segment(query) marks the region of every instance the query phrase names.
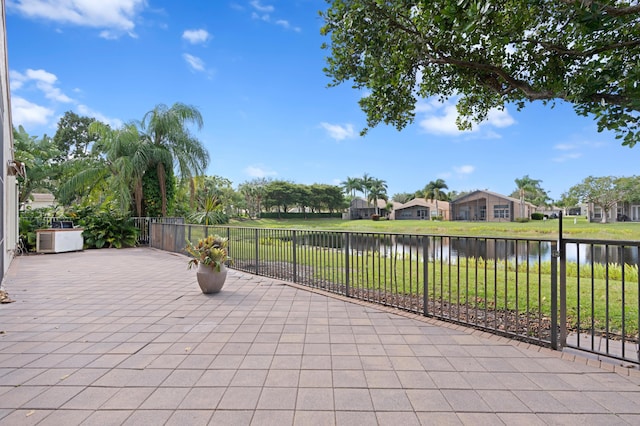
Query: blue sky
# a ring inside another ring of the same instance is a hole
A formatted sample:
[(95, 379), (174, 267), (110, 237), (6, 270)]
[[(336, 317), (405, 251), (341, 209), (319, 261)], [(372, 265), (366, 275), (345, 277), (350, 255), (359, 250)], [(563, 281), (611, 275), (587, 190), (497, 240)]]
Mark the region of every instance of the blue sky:
[(515, 188), (514, 179), (527, 175), (540, 181), (553, 199), (589, 175), (631, 176), (639, 173), (640, 147), (631, 149), (621, 146), (612, 133), (598, 133), (593, 119), (577, 116), (569, 105), (559, 103), (553, 108), (536, 103), (517, 113), (514, 107), (492, 113), (489, 120), (467, 133), (455, 129), (455, 103), (440, 104), (430, 98), (420, 101), (415, 123), (401, 131), (383, 125), (370, 130), (364, 138), (358, 135), (367, 122), (357, 102), (363, 94), (346, 85), (328, 89), (329, 78), (322, 72), (328, 52), (319, 47), (330, 40), (320, 35), (322, 21), (317, 11), (327, 9), (325, 0), (208, 0), (204, 1), (114, 0), (89, 1), (75, 0), (6, 0), (13, 123), (24, 126), (29, 135), (55, 134), (57, 120), (68, 110), (94, 117), (115, 126), (131, 120), (140, 120), (155, 104), (181, 102), (196, 106), (204, 117), (204, 128), (196, 134), (212, 156), (207, 173), (227, 177), (235, 186), (258, 176), (307, 184), (319, 183), (338, 184), (348, 178), (366, 174), (387, 181), (389, 195), (420, 190), (430, 181), (442, 177), (452, 191), (485, 189), (509, 195)]

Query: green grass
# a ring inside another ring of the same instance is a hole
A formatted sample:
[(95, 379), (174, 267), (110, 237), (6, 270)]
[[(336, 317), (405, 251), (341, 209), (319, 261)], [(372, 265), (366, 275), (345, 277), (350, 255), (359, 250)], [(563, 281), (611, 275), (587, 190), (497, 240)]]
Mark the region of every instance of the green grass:
[[(287, 229), (441, 235), (453, 235), (525, 238), (556, 238), (558, 221), (554, 220), (523, 223), (497, 223), (402, 221), (282, 220), (266, 219), (254, 221), (234, 221), (229, 225), (248, 229), (231, 229), (231, 255), (238, 261), (254, 261), (256, 253), (255, 230), (250, 228), (270, 228), (261, 232), (257, 250), (259, 259), (275, 265), (292, 265), (295, 259), (298, 269), (319, 282), (344, 284), (348, 270), (351, 288), (367, 292), (390, 293), (421, 297), (424, 291), (423, 262), (415, 255), (412, 259), (399, 256), (385, 257), (374, 247), (351, 256), (347, 269), (343, 251), (321, 246), (322, 239), (314, 242), (314, 246), (297, 245), (295, 251)], [(551, 261), (530, 264), (498, 261), (462, 257), (457, 264), (442, 263), (430, 261), (427, 291), (429, 300), (465, 306), (472, 310), (505, 310), (538, 317), (549, 317), (551, 313)], [(624, 273), (626, 285), (622, 280), (622, 268), (618, 264), (594, 265), (582, 264), (579, 272), (576, 263), (567, 262), (567, 323), (572, 328), (589, 328), (593, 322), (595, 329), (601, 332), (623, 333), (629, 337), (638, 334), (638, 267), (626, 265)], [(596, 239), (640, 240), (640, 223), (595, 224), (582, 219), (566, 218), (564, 224), (565, 237)], [(202, 227), (192, 227), (192, 241), (205, 235)], [(210, 228), (209, 233), (216, 232), (226, 236), (227, 229)]]
[[(549, 317), (551, 313), (551, 261), (520, 263), (489, 260), (469, 258), (460, 258), (457, 264), (428, 261), (427, 295), (430, 300), (461, 306), (470, 310), (509, 311), (536, 317)], [(625, 284), (621, 281), (622, 271), (620, 265), (610, 264), (607, 272), (604, 265), (595, 265), (594, 270), (583, 266), (578, 272), (577, 263), (567, 262), (567, 322), (570, 328), (590, 328), (592, 318), (596, 331), (622, 334), (624, 325), (624, 335), (633, 336), (638, 333), (638, 268), (630, 265), (625, 266)], [(422, 260), (416, 257), (382, 256), (376, 251), (366, 251), (352, 255), (347, 269), (344, 254), (339, 250), (313, 246), (296, 245), (295, 255), (298, 272), (307, 271), (310, 276), (319, 282), (343, 284), (348, 280), (352, 290), (358, 289), (366, 293), (389, 293), (421, 297), (425, 290)], [(258, 257), (270, 264), (278, 264), (277, 269), (293, 264), (294, 254), (293, 243), (285, 239), (273, 238), (262, 238), (258, 247)], [(255, 259), (256, 247), (253, 238), (232, 238), (232, 256), (238, 261)]]
[[(257, 220), (232, 220), (229, 226), (260, 228), (351, 231), (356, 232), (377, 232), (411, 234), (499, 237), (528, 238), (545, 238), (556, 239), (558, 235), (559, 220), (533, 221), (524, 223), (510, 222), (472, 222), (450, 221), (402, 220), (383, 220), (379, 221), (365, 220), (317, 219), (289, 219), (285, 220), (269, 219)], [(603, 239), (640, 241), (640, 223), (629, 222), (609, 223), (605, 224), (597, 223), (590, 223), (583, 217), (568, 217), (563, 219), (563, 234), (565, 238)]]

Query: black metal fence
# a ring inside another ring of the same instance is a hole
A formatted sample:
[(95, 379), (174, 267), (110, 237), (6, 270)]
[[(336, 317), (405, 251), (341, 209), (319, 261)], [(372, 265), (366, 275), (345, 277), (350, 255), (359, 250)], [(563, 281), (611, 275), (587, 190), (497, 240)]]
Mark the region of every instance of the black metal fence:
[(184, 217), (133, 217), (134, 224), (139, 231), (137, 243), (139, 245), (149, 245), (150, 225), (152, 223), (183, 224), (185, 223)]
[(184, 253), (185, 243), (215, 233), (229, 238), (229, 253), (234, 260), (231, 267), (250, 273), (288, 281), (484, 330), (556, 349), (566, 346), (639, 364), (638, 344), (640, 280), (638, 276), (640, 242), (624, 242), (565, 239), (560, 240), (454, 236), (252, 228), (155, 223), (151, 225), (150, 246), (165, 250)]

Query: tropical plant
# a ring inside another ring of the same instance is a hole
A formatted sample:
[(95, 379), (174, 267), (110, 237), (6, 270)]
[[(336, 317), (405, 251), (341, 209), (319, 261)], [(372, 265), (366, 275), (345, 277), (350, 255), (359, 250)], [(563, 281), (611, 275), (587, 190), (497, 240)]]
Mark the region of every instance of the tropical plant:
[(375, 207), (376, 214), (379, 216), (378, 200), (381, 199), (388, 203), (387, 188), (387, 184), (384, 180), (372, 178), (368, 187), (368, 191), (367, 201), (373, 204)]
[(143, 184), (143, 177), (150, 164), (159, 161), (171, 162), (170, 156), (167, 151), (149, 143), (142, 138), (136, 126), (131, 123), (117, 129), (113, 129), (101, 122), (93, 122), (89, 127), (91, 131), (99, 136), (98, 141), (93, 144), (92, 150), (97, 154), (93, 157), (88, 159), (84, 158), (73, 160), (80, 163), (84, 166), (80, 171), (70, 178), (59, 188), (60, 196), (67, 199), (74, 193), (93, 188), (99, 188), (102, 194), (108, 188), (108, 200), (114, 200), (123, 212), (129, 212), (133, 199), (137, 215), (142, 216)]
[[(441, 216), (438, 204), (438, 201), (443, 201), (448, 200), (448, 195), (441, 190), (448, 189), (448, 187), (443, 179), (438, 178), (434, 181), (430, 181), (424, 188), (424, 198), (435, 202), (436, 218)], [(434, 218), (432, 214), (432, 219)]]
[(345, 181), (341, 182), (340, 184), (346, 194), (355, 197), (356, 191), (360, 192), (363, 191), (362, 180), (356, 177), (347, 177)]
[(193, 223), (203, 224), (206, 226), (214, 224), (221, 224), (228, 223), (229, 219), (227, 215), (223, 211), (223, 206), (219, 199), (214, 195), (206, 197), (202, 202), (199, 209), (189, 215), (189, 221)]
[(187, 264), (189, 268), (202, 264), (210, 267), (219, 272), (223, 264), (232, 260), (228, 253), (228, 239), (217, 235), (210, 235), (205, 238), (199, 239), (197, 244), (194, 244), (187, 240), (186, 250), (192, 257)]
[(19, 191), (18, 195), (19, 203), (23, 205), (30, 199), (33, 192), (43, 191), (49, 193), (55, 193), (57, 188), (57, 181), (60, 171), (60, 166), (54, 161), (60, 152), (56, 147), (51, 138), (45, 135), (39, 140), (34, 136), (30, 136), (21, 125), (17, 129), (13, 128), (15, 159), (24, 164), (26, 172), (25, 176), (19, 175), (17, 178), (19, 186)]
[(525, 217), (525, 203), (530, 202), (535, 205), (544, 205), (548, 202), (549, 198), (545, 190), (540, 185), (543, 180), (533, 179), (528, 176), (530, 175), (526, 175), (521, 178), (515, 178), (516, 190), (510, 195), (513, 197), (517, 196), (520, 201), (520, 217)]
[(138, 234), (138, 229), (135, 225), (132, 218), (117, 209), (107, 206), (94, 211), (90, 214), (85, 213), (83, 217), (78, 220), (79, 224), (83, 229), (84, 244), (86, 248), (115, 248), (132, 247), (136, 245)]
[(169, 153), (173, 161), (168, 163), (161, 161), (156, 161), (151, 167), (156, 167), (159, 190), (161, 198), (161, 214), (166, 217), (168, 205), (166, 180), (167, 176), (167, 164), (174, 164), (179, 175), (182, 180), (191, 179), (204, 173), (209, 161), (209, 155), (202, 143), (189, 132), (188, 125), (195, 125), (199, 131), (203, 125), (202, 115), (196, 107), (180, 103), (174, 103), (170, 108), (163, 104), (159, 104), (153, 109), (146, 113), (139, 125), (142, 132), (151, 144), (164, 149)]

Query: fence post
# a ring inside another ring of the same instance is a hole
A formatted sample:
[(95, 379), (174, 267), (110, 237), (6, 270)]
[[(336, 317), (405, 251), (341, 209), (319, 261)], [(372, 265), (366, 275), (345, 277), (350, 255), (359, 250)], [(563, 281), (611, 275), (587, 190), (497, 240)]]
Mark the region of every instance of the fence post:
[(550, 338), (551, 342), (551, 348), (555, 350), (558, 349), (558, 281), (557, 260), (559, 256), (558, 247), (558, 243), (552, 240), (551, 245), (551, 298), (551, 312), (550, 316), (551, 324), (551, 334)]
[(567, 304), (566, 285), (566, 244), (563, 237), (563, 213), (559, 212), (559, 253), (560, 257), (559, 284), (559, 296), (560, 310), (559, 315), (560, 337), (560, 346), (562, 347), (566, 346), (567, 334), (566, 319), (567, 309), (566, 302)]
[(428, 317), (428, 269), (429, 237), (425, 236), (423, 238), (423, 315)]
[(292, 229), (292, 246), (293, 254), (292, 252), (293, 268), (293, 282), (297, 284), (297, 250), (296, 231)]
[(255, 270), (256, 275), (259, 275), (259, 230), (257, 227), (255, 230)]
[(349, 255), (350, 251), (350, 233), (346, 232), (344, 235), (345, 241), (345, 269), (344, 267), (345, 273), (345, 296), (350, 298), (350, 270), (349, 265), (350, 259)]

